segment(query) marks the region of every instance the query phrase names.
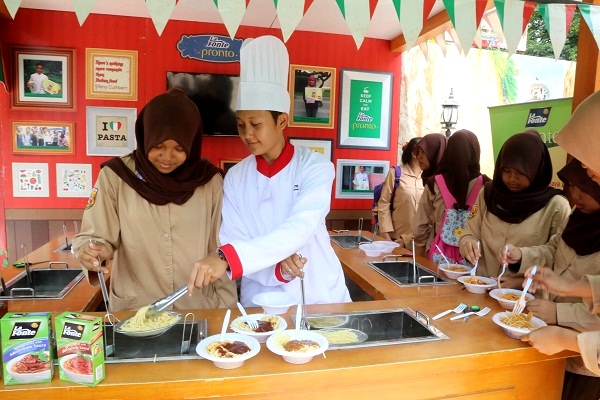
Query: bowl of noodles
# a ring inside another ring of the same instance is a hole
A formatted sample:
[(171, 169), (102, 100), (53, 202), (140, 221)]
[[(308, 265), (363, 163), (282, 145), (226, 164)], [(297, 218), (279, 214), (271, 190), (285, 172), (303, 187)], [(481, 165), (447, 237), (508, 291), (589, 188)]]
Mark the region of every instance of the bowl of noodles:
[(61, 358), (59, 363), (60, 363), (61, 372), (72, 382), (92, 384), (93, 382), (93, 366), (91, 356), (80, 354), (71, 354)]
[(52, 376), (51, 372), (52, 364), (48, 352), (44, 352), (44, 356), (36, 354), (25, 354), (14, 358), (6, 363), (6, 371), (14, 381), (21, 383), (32, 383), (46, 381), (50, 381)]
[(443, 271), (446, 276), (451, 279), (457, 279), (461, 276), (469, 274), (472, 268), (464, 265), (458, 264), (439, 264), (439, 270)]
[(222, 335), (218, 334), (203, 339), (196, 347), (197, 354), (203, 358), (212, 361), (216, 367), (223, 369), (232, 369), (237, 368), (243, 365), (245, 361), (255, 356), (260, 350), (260, 343), (254, 338), (247, 335), (236, 333), (226, 333)]
[(508, 311), (495, 314), (492, 319), (496, 324), (503, 328), (506, 335), (512, 338), (517, 339), (533, 330), (538, 329), (548, 325), (542, 320), (533, 316), (533, 313), (523, 313), (516, 315), (511, 312)]
[[(517, 301), (520, 297), (522, 293), (522, 290), (512, 289), (494, 289), (489, 292), (490, 296), (498, 301), (498, 302), (504, 309), (512, 311)], [(527, 293), (525, 297), (525, 301), (528, 301), (534, 299), (534, 295)]]
[(339, 328), (347, 324), (349, 320), (349, 315), (320, 315), (318, 316), (312, 316), (306, 317), (311, 329)]
[(329, 346), (328, 340), (317, 332), (305, 330), (286, 330), (277, 332), (268, 338), (266, 344), (268, 349), (272, 352), (281, 356), (286, 362), (294, 364), (304, 364), (310, 362), (313, 357), (324, 353)]
[(468, 292), (478, 294), (485, 294), (488, 290), (497, 286), (497, 281), (491, 278), (484, 277), (478, 276), (461, 276), (456, 279), (463, 284)]
[(241, 316), (232, 321), (230, 327), (234, 332), (250, 336), (256, 339), (260, 343), (264, 343), (274, 332), (284, 330), (287, 328), (287, 322), (283, 318), (276, 315), (262, 314), (249, 314), (248, 317), (251, 320), (256, 320), (260, 326), (256, 329), (252, 329), (246, 322), (246, 317)]
[(121, 321), (115, 325), (115, 331), (118, 333), (133, 337), (150, 337), (160, 335), (164, 333), (176, 324), (182, 319), (182, 314), (174, 311), (165, 311), (154, 317), (148, 318), (146, 314), (148, 307), (146, 306), (139, 309), (135, 315)]

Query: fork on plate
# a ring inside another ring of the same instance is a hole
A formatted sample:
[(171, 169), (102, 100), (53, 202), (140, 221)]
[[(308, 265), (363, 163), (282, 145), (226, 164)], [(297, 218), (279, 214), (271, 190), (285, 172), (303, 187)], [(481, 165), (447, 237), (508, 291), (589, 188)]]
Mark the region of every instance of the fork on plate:
[(434, 316), (432, 319), (432, 320), (436, 320), (450, 313), (451, 312), (457, 313), (457, 314), (462, 312), (466, 309), (467, 305), (463, 303), (460, 303), (456, 308), (447, 310)]
[(241, 304), (242, 303), (237, 302), (237, 306), (243, 316), (246, 323), (252, 330), (255, 330), (259, 328), (259, 325), (257, 320), (253, 319), (250, 318), (247, 314), (244, 308)]
[(531, 284), (533, 275), (537, 272), (537, 266), (534, 266), (531, 272), (530, 276), (526, 281), (523, 291), (519, 299), (515, 304), (512, 312), (517, 315), (521, 314), (525, 308), (526, 304), (525, 298)]
[(491, 311), (491, 308), (487, 307), (484, 308), (477, 312), (470, 312), (452, 317), (451, 316), (450, 320), (456, 320), (462, 318), (467, 318), (471, 316), (471, 315), (475, 315), (479, 317), (483, 316), (487, 314)]

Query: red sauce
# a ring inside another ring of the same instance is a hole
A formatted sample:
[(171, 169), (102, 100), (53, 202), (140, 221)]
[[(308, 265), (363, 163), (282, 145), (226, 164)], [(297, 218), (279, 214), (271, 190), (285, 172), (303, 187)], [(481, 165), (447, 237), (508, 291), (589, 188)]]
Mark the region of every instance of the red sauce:
[(222, 342), (217, 348), (218, 356), (224, 358), (231, 358), (235, 355), (241, 355), (246, 353), (250, 351), (250, 349), (245, 343), (238, 341), (232, 342)]
[(273, 325), (271, 321), (265, 321), (259, 320), (258, 323), (258, 328), (252, 330), (255, 332), (259, 333), (270, 332), (274, 330), (274, 329)]
[(286, 343), (283, 346), (286, 351), (291, 352), (297, 352), (302, 351), (306, 348), (310, 347), (314, 347), (318, 348), (320, 347), (318, 343), (314, 341), (310, 340), (291, 340)]
[(93, 366), (92, 365), (92, 361), (88, 359), (80, 357), (81, 356), (76, 356), (66, 361), (63, 365), (65, 369), (71, 372), (79, 374), (91, 375)]
[(24, 373), (35, 373), (44, 371), (50, 369), (50, 361), (43, 362), (37, 355), (27, 354), (19, 361), (15, 363), (12, 367), (12, 372), (23, 374)]

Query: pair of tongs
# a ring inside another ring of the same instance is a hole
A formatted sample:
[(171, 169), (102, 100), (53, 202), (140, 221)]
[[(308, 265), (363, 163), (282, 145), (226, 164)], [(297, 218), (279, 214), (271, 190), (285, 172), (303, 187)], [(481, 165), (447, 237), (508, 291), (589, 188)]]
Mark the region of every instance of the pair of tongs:
[(163, 312), (171, 305), (181, 297), (188, 292), (188, 288), (186, 284), (173, 293), (165, 297), (158, 300), (150, 305), (146, 313), (146, 318), (152, 318), (157, 316)]

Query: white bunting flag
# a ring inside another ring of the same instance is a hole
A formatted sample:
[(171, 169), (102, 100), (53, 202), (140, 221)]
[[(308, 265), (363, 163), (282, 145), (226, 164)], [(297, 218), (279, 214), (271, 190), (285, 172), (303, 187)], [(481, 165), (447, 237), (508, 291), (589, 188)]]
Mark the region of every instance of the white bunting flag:
[(444, 56), (445, 57), (446, 56), (447, 46), (446, 40), (445, 37), (445, 33), (441, 33), (441, 34), (436, 35), (434, 39), (436, 43), (440, 48), (441, 49)]
[(428, 58), (429, 53), (428, 52), (428, 44), (426, 41), (421, 43), (420, 42), (419, 46), (423, 55), (424, 55), (426, 61), (430, 60)]
[(354, 39), (358, 50), (362, 44), (370, 23), (371, 17), (377, 2), (376, 0), (335, 0), (339, 8)]
[(539, 4), (538, 9), (543, 19), (550, 37), (551, 42), (554, 53), (555, 59), (558, 60), (563, 49), (572, 20), (576, 5), (554, 4)]
[(498, 17), (499, 19), (507, 48), (508, 56), (514, 54), (517, 49), (532, 14), (536, 7), (536, 4), (532, 2), (519, 0), (494, 0)]
[(248, 0), (213, 0), (219, 12), (227, 30), (231, 38), (233, 39), (245, 14)]
[(579, 7), (581, 14), (589, 28), (600, 49), (600, 6), (591, 5), (587, 4), (580, 4)]
[(276, 10), (281, 29), (284, 43), (287, 41), (303, 18), (305, 11), (305, 0), (274, 0)]
[(161, 35), (171, 15), (175, 8), (176, 4), (176, 0), (145, 0), (149, 12), (152, 20), (159, 36)]
[(407, 49), (412, 47), (422, 31), (424, 22), (428, 17), (435, 2), (435, 0), (392, 0), (394, 6), (401, 26)]
[(75, 10), (76, 16), (81, 27), (91, 12), (96, 3), (97, 0), (72, 0), (72, 4)]
[(21, 0), (4, 0), (5, 5), (9, 13), (13, 19), (14, 20), (16, 14), (21, 4)]
[(478, 48), (481, 49), (483, 45), (483, 40), (481, 30), (481, 26), (477, 31), (473, 40)]
[(452, 22), (465, 56), (466, 56), (472, 44), (475, 37), (488, 0), (443, 0), (444, 5), (449, 15)]

